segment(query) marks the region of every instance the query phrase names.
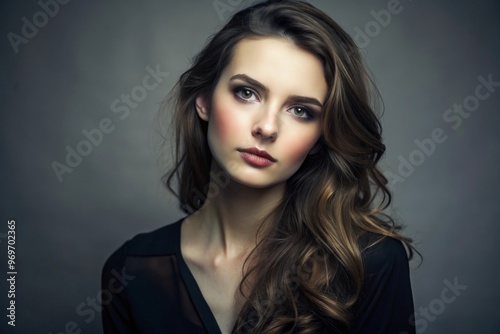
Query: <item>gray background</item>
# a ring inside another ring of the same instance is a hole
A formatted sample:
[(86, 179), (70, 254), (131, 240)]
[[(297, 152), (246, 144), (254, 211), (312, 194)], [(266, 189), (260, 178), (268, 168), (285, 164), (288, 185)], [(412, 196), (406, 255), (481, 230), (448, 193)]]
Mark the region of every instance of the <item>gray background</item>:
[[(181, 216), (172, 197), (165, 191), (159, 181), (161, 173), (153, 148), (152, 130), (158, 105), (208, 37), (235, 10), (251, 3), (245, 0), (220, 16), (210, 0), (186, 1), (70, 1), (15, 53), (7, 37), (8, 32), (21, 34), (23, 16), (30, 21), (41, 8), (36, 1), (10, 1), (1, 3), (1, 167), (1, 301), (0, 331), (22, 333), (61, 333), (69, 321), (74, 321), (83, 334), (101, 332), (100, 312), (92, 320), (77, 313), (77, 306), (98, 295), (101, 268), (107, 256), (127, 239), (140, 232), (148, 231), (169, 223)], [(365, 48), (366, 57), (385, 101), (384, 136), (388, 151), (382, 163), (385, 172), (398, 173), (400, 158), (408, 159), (418, 148), (414, 141), (429, 138), (434, 129), (441, 128), (447, 137), (403, 182), (393, 183), (395, 199), (392, 214), (407, 225), (406, 234), (415, 238), (425, 259), (419, 269), (412, 269), (412, 281), (420, 333), (500, 333), (498, 247), (499, 181), (497, 174), (500, 155), (498, 138), (500, 86), (455, 129), (442, 118), (448, 108), (474, 94), (479, 75), (500, 82), (498, 2), (401, 0), (402, 12), (392, 15), (391, 22), (372, 34)], [(318, 1), (311, 2), (329, 14), (354, 36), (356, 27), (363, 30), (375, 17), (369, 12), (387, 9), (387, 1)], [(60, 183), (51, 166), (53, 161), (64, 163), (67, 144), (73, 148), (84, 138), (82, 131), (97, 128), (102, 118), (109, 118), (115, 127), (72, 172), (64, 174)], [(8, 219), (16, 219), (17, 245), (16, 329), (6, 326), (6, 233)], [(170, 73), (124, 120), (109, 107), (112, 101), (142, 84), (147, 65)], [(455, 281), (468, 287), (450, 304), (439, 301), (447, 283)], [(430, 308), (432, 317), (423, 315), (423, 308)]]

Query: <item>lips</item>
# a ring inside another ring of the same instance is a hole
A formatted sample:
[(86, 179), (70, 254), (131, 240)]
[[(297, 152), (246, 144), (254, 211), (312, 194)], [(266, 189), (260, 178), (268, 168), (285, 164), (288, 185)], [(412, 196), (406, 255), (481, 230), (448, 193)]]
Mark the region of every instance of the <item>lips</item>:
[(248, 164), (253, 167), (259, 168), (263, 168), (268, 167), (274, 164), (277, 160), (275, 159), (265, 151), (260, 150), (256, 148), (248, 148), (246, 149), (237, 149), (240, 153), (242, 159)]
[(252, 154), (257, 156), (268, 160), (272, 162), (276, 162), (277, 160), (267, 153), (266, 151), (257, 149), (258, 148), (247, 148), (245, 149), (239, 149), (238, 151)]

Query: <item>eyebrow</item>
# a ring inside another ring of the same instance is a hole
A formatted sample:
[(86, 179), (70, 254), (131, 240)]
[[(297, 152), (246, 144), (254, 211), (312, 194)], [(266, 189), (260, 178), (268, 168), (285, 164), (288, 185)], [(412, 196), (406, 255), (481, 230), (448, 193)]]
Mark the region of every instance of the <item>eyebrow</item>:
[[(229, 81), (233, 81), (234, 80), (239, 79), (246, 82), (263, 91), (267, 93), (269, 92), (269, 89), (261, 83), (245, 74), (237, 74), (230, 77)], [(323, 105), (315, 98), (295, 95), (291, 95), (289, 99), (295, 103), (300, 103), (311, 104), (316, 105), (322, 108), (323, 108)]]

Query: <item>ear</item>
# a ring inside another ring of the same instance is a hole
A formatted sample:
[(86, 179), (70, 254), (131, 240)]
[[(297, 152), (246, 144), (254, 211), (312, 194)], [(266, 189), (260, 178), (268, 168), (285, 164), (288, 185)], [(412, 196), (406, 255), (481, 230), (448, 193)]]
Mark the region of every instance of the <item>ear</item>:
[(195, 104), (196, 110), (198, 114), (198, 115), (202, 120), (207, 121), (209, 120), (209, 113), (208, 100), (206, 94), (200, 94), (196, 97)]

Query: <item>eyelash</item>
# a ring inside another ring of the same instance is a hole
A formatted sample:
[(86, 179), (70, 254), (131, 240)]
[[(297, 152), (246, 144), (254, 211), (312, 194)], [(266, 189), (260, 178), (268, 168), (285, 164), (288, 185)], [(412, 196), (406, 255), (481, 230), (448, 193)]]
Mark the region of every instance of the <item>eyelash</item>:
[(241, 86), (233, 89), (233, 92), (237, 98), (243, 101), (248, 102), (250, 100), (243, 97), (238, 93), (240, 93), (244, 91), (247, 91), (251, 93), (257, 97), (258, 95), (254, 90), (247, 87)]
[[(246, 103), (250, 102), (250, 99), (246, 99), (239, 94), (243, 91), (247, 91), (254, 95), (256, 97), (258, 97), (258, 94), (252, 89), (248, 87), (242, 86), (240, 86), (233, 89), (233, 92), (237, 99), (238, 99)], [(299, 108), (303, 110), (306, 116), (306, 117), (297, 116), (292, 114), (295, 117), (302, 120), (313, 120), (315, 117), (315, 113), (308, 108), (300, 105), (294, 105), (289, 108), (289, 110), (294, 108), (298, 109)]]

